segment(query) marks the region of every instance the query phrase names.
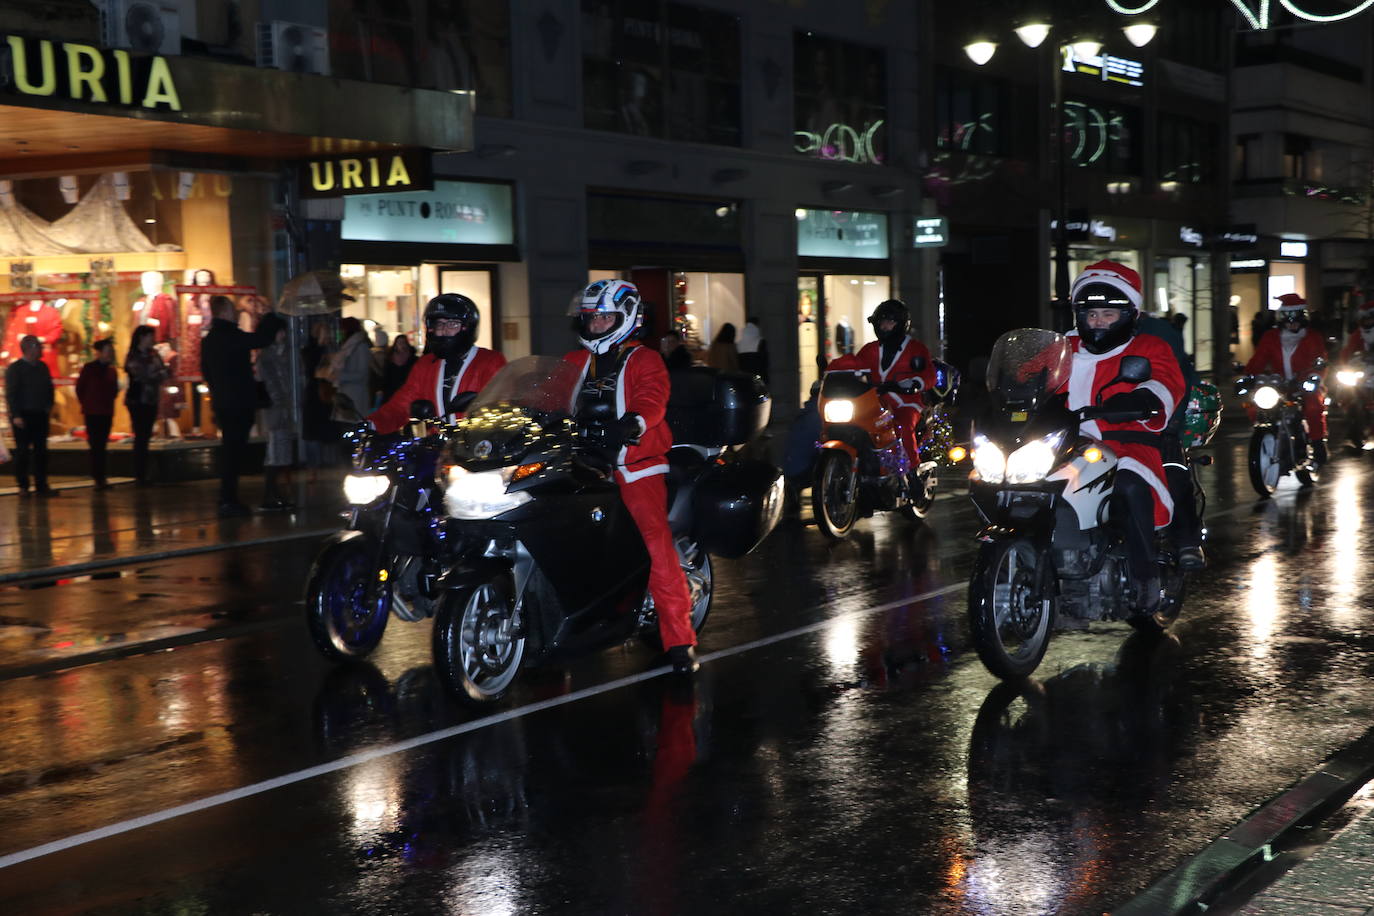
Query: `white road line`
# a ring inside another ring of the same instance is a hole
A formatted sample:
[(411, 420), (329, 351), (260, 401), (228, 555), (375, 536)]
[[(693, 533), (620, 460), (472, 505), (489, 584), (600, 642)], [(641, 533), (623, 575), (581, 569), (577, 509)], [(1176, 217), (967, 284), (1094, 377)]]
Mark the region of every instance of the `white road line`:
[[(0, 869), (197, 812), (209, 809), (427, 745), (649, 680), (667, 674), (671, 668), (664, 666), (479, 719), (435, 731), (177, 806), (78, 834), (0, 857)], [(701, 661), (709, 663), (821, 630), (847, 619), (854, 619), (938, 597), (966, 588), (966, 583), (959, 582), (904, 598), (856, 611), (851, 611), (782, 633), (702, 655)]]

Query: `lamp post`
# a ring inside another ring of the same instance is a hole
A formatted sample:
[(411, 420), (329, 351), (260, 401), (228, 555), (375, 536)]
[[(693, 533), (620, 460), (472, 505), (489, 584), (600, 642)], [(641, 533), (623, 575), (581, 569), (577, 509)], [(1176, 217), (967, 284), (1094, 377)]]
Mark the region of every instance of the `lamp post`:
[[(1053, 321), (1057, 330), (1066, 330), (1073, 325), (1070, 301), (1069, 251), (1067, 225), (1067, 145), (1068, 121), (1063, 95), (1063, 72), (1071, 66), (1070, 57), (1075, 60), (1088, 60), (1098, 58), (1102, 49), (1102, 43), (1086, 36), (1072, 36), (1054, 46), (1052, 81), (1054, 139), (1049, 147), (1054, 157), (1056, 197), (1053, 240), (1054, 286)], [(1049, 36), (1053, 27), (1049, 21), (1042, 19), (1028, 19), (1014, 28), (1015, 35), (1030, 49), (1039, 48)], [(979, 66), (987, 64), (996, 53), (997, 43), (985, 35), (969, 43), (964, 49), (969, 59)], [(1152, 40), (1157, 30), (1153, 23), (1138, 19), (1123, 27), (1123, 32), (1134, 47), (1142, 47)]]

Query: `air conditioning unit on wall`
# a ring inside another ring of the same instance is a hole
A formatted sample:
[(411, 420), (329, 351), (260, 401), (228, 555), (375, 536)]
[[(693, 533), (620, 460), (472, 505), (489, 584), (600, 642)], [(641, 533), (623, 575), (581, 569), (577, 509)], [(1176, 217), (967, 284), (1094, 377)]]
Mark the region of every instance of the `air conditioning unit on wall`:
[(259, 67), (271, 67), (298, 73), (329, 74), (328, 32), (324, 28), (280, 20), (258, 23), (258, 45), (257, 62)]
[(106, 46), (162, 55), (180, 55), (182, 37), (179, 8), (175, 3), (156, 0), (100, 0), (99, 5), (103, 41)]

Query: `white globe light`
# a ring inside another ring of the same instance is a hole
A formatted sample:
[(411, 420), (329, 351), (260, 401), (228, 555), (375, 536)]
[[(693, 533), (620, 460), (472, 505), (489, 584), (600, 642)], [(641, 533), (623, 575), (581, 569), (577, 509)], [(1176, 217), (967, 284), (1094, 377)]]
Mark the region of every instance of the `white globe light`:
[(1102, 48), (1102, 43), (1098, 41), (1090, 39), (1082, 39), (1072, 43), (1071, 47), (1076, 58), (1080, 60), (1087, 60), (1098, 57)]
[(971, 61), (980, 66), (984, 65), (991, 60), (996, 51), (997, 44), (990, 41), (981, 40), (970, 43), (963, 48)]
[(1130, 43), (1136, 47), (1144, 47), (1154, 38), (1158, 28), (1150, 23), (1135, 23), (1125, 26), (1122, 30)]
[(1048, 36), (1050, 31), (1050, 25), (1038, 22), (1027, 23), (1016, 28), (1015, 32), (1025, 45), (1031, 48), (1038, 48)]

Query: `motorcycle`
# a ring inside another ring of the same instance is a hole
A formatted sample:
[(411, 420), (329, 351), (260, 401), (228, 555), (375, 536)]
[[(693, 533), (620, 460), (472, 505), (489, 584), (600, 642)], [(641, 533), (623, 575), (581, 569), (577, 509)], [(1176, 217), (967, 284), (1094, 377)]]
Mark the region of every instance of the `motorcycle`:
[[(326, 658), (337, 661), (364, 658), (379, 644), (391, 614), (410, 623), (433, 615), (446, 536), (434, 477), (444, 442), (437, 432), (426, 427), (435, 414), (433, 402), (417, 401), (411, 406), (412, 424), (404, 433), (380, 435), (361, 422), (347, 437), (353, 443), (352, 470), (343, 480), (343, 491), (349, 506), (346, 527), (328, 538), (317, 552), (306, 584), (306, 622), (316, 647)], [(343, 410), (357, 415), (346, 395), (336, 394)]]
[[(1005, 333), (995, 344), (988, 366), (989, 412), (975, 425), (969, 495), (986, 526), (976, 535), (981, 544), (969, 582), (968, 608), (973, 642), (987, 669), (1004, 680), (1026, 677), (1036, 669), (1047, 649), (1057, 616), (1062, 613), (1071, 626), (1094, 620), (1124, 620), (1141, 631), (1158, 631), (1176, 619), (1185, 597), (1185, 581), (1172, 542), (1163, 534), (1156, 543), (1162, 598), (1154, 613), (1139, 612), (1143, 597), (1129, 575), (1124, 535), (1111, 522), (1111, 499), (1118, 460), (1111, 446), (1080, 431), (1081, 422), (1096, 419), (1119, 423), (1147, 418), (1149, 412), (1106, 409), (1099, 404), (1071, 411), (1061, 390), (1069, 379), (1073, 356), (1068, 340), (1051, 330), (1025, 329)], [(1144, 382), (1151, 376), (1147, 359), (1127, 356), (1115, 381)]]
[[(1302, 396), (1319, 391), (1322, 381), (1320, 375), (1314, 373), (1286, 380), (1279, 374), (1244, 375), (1237, 379), (1235, 390), (1237, 395), (1250, 401), (1256, 408), (1255, 427), (1250, 440), (1248, 456), (1249, 479), (1260, 498), (1267, 498), (1273, 494), (1283, 476), (1292, 472), (1303, 488), (1313, 486), (1319, 480), (1319, 465), (1304, 417)], [(1325, 362), (1318, 360), (1318, 368)]]
[[(544, 664), (617, 643), (636, 635), (658, 648), (657, 620), (648, 590), (649, 554), (606, 466), (574, 418), (582, 373), (572, 363), (553, 357), (525, 357), (502, 368), (472, 404), (466, 417), (447, 431), (442, 503), (460, 542), (439, 584), (441, 592), (433, 630), (434, 663), (447, 687), (462, 701), (481, 707), (503, 698), (524, 666)], [(669, 521), (690, 593), (692, 625), (699, 633), (708, 617), (713, 591), (712, 556), (739, 557), (751, 551), (775, 526), (783, 505), (783, 483), (776, 466), (738, 454), (767, 424), (771, 400), (754, 377), (706, 369), (675, 371), (667, 417), (675, 443), (668, 456)]]
[[(939, 468), (945, 463), (952, 434), (947, 405), (957, 389), (957, 372), (937, 360), (937, 383), (930, 391), (936, 402), (922, 413), (916, 433), (919, 455), (914, 468), (901, 441), (894, 412), (884, 405), (879, 394), (898, 389), (901, 383), (872, 384), (864, 370), (830, 370), (825, 373), (817, 400), (822, 423), (811, 488), (813, 513), (818, 527), (825, 537), (836, 540), (846, 537), (860, 517), (871, 517), (875, 511), (894, 511), (913, 522), (924, 519), (935, 499)], [(911, 367), (918, 372), (925, 368), (924, 359), (916, 357)]]
[(1343, 399), (1348, 425), (1348, 437), (1351, 444), (1357, 451), (1374, 448), (1367, 440), (1371, 419), (1374, 415), (1374, 352), (1366, 351), (1356, 354), (1351, 362), (1336, 371), (1337, 382), (1343, 390)]

